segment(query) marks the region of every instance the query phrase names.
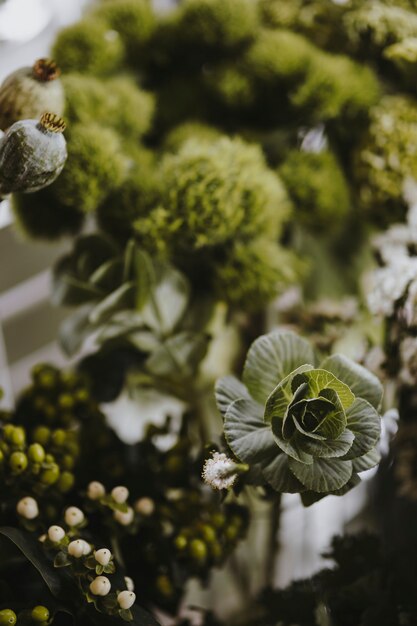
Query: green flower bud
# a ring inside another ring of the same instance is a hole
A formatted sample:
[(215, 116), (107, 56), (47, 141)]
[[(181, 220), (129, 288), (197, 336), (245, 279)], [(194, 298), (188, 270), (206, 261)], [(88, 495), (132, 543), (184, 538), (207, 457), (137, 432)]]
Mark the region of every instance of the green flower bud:
[(45, 426), (37, 426), (33, 432), (33, 437), (34, 441), (44, 446), (49, 442), (51, 434), (51, 432), (49, 428)]
[(22, 67), (11, 74), (5, 79), (0, 88), (0, 128), (5, 130), (19, 120), (39, 118), (46, 110), (60, 116), (64, 113), (65, 99), (62, 83), (59, 79), (60, 71), (54, 61), (47, 59), (38, 59), (33, 67)]
[(41, 483), (45, 485), (49, 486), (57, 482), (59, 478), (60, 474), (60, 468), (56, 463), (52, 463), (50, 467), (42, 471), (39, 478)]
[(32, 620), (36, 622), (37, 623), (43, 623), (48, 621), (50, 616), (49, 610), (45, 607), (40, 605), (35, 607), (34, 607), (31, 614)]
[(5, 134), (0, 145), (0, 193), (5, 194), (19, 191), (27, 193), (36, 191), (52, 183), (62, 171), (67, 157), (66, 141), (62, 134), (65, 124), (62, 119), (52, 113), (44, 113), (38, 122), (34, 120), (24, 120), (16, 122)]
[(45, 457), (45, 451), (43, 447), (39, 444), (38, 443), (34, 443), (29, 446), (28, 451), (28, 456), (30, 461), (34, 463), (41, 463), (44, 461)]
[(17, 617), (15, 613), (15, 612), (10, 609), (5, 609), (0, 611), (0, 626), (13, 626), (17, 621)]
[(11, 455), (9, 461), (9, 465), (14, 474), (19, 474), (23, 473), (26, 469), (28, 464), (28, 459), (26, 455), (22, 452), (15, 451)]
[(198, 539), (193, 539), (190, 543), (189, 547), (189, 551), (190, 555), (196, 564), (200, 566), (204, 565), (207, 559), (208, 553), (206, 544), (202, 540)]

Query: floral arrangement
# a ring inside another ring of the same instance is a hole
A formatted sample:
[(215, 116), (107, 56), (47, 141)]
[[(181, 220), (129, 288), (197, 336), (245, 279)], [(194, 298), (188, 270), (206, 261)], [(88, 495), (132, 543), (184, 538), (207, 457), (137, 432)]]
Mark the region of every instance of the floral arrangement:
[[(347, 1), (319, 0), (182, 0), (168, 12), (157, 12), (148, 0), (96, 0), (80, 21), (59, 32), (48, 59), (40, 59), (8, 76), (0, 87), (0, 201), (10, 200), (16, 229), (25, 237), (46, 242), (68, 237), (70, 245), (52, 269), (51, 300), (69, 311), (59, 332), (60, 347), (73, 363), (72, 370), (40, 363), (14, 406), (0, 413), (0, 624), (120, 624), (124, 621), (143, 626), (410, 626), (415, 623), (416, 500), (417, 266), (416, 120), (417, 10), (414, 0)], [(327, 497), (334, 505), (371, 475), (374, 471), (368, 508), (354, 523), (365, 533), (334, 538), (329, 554), (336, 566), (278, 590), (275, 579), (282, 494), (298, 494), (306, 508)], [(202, 602), (195, 588), (210, 590), (210, 601)], [(257, 527), (265, 547), (253, 534)], [(214, 592), (220, 578), (223, 593)]]

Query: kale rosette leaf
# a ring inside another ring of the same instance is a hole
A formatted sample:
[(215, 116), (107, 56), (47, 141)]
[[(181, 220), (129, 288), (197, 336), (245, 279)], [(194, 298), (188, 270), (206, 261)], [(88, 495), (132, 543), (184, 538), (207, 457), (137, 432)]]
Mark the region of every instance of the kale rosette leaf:
[(381, 458), (377, 449), (381, 426), (380, 409), (383, 391), (380, 381), (366, 369), (342, 355), (333, 355), (327, 358), (317, 367), (315, 354), (309, 343), (292, 332), (275, 331), (256, 339), (248, 353), (241, 382), (230, 375), (221, 379), (216, 384), (216, 396), (218, 407), (224, 418), (224, 431), (229, 446), (238, 459), (251, 467), (247, 479), (256, 484), (268, 484), (278, 492), (300, 493), (304, 504), (308, 505), (328, 494), (341, 495), (360, 482), (359, 473), (375, 466)]

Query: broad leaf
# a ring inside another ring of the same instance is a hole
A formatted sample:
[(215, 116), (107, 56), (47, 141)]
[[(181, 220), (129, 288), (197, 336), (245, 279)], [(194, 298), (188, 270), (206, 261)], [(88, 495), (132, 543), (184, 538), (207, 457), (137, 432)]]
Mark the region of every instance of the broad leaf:
[(381, 426), (381, 419), (379, 414), (370, 403), (361, 398), (356, 398), (356, 400), (346, 413), (347, 421), (347, 428), (354, 433), (355, 439), (350, 450), (346, 455), (345, 459), (353, 459), (364, 455), (374, 447), (380, 438)]
[(216, 380), (215, 391), (215, 395), (218, 408), (222, 415), (224, 416), (231, 403), (240, 398), (245, 398), (249, 399), (249, 395), (246, 387), (234, 376), (226, 376)]
[(149, 372), (154, 375), (164, 377), (189, 377), (193, 375), (198, 365), (206, 354), (209, 337), (203, 333), (181, 332), (168, 339), (159, 346), (150, 356), (146, 363), (146, 367)]
[(108, 320), (114, 313), (127, 308), (132, 308), (134, 303), (135, 285), (131, 282), (122, 285), (98, 303), (90, 313), (90, 322), (95, 325), (101, 324)]
[(346, 384), (357, 397), (363, 398), (369, 402), (377, 411), (381, 405), (383, 393), (383, 388), (381, 383), (375, 375), (365, 368), (342, 355), (338, 354), (326, 358), (320, 366), (321, 368), (331, 372), (340, 380)]
[(379, 463), (381, 459), (381, 455), (377, 448), (375, 447), (363, 456), (356, 458), (352, 460), (353, 468), (354, 471), (359, 473), (360, 472), (368, 470), (374, 467)]
[(308, 342), (290, 331), (274, 331), (258, 338), (252, 345), (248, 353), (243, 372), (243, 380), (253, 398), (263, 405), (270, 394), (281, 381), (299, 367), (306, 364), (314, 364), (315, 358), (313, 350)]
[(353, 433), (346, 429), (336, 440), (328, 439), (323, 441), (305, 438), (303, 442), (303, 449), (314, 457), (325, 458), (335, 458), (344, 456), (350, 449), (355, 438)]
[(293, 459), (289, 459), (289, 468), (293, 473), (307, 489), (320, 493), (331, 492), (342, 488), (351, 478), (353, 469), (351, 461), (345, 461), (338, 459), (322, 459), (315, 459), (312, 465), (307, 465), (299, 462)]
[(17, 547), (39, 572), (51, 592), (53, 596), (58, 597), (62, 590), (61, 578), (59, 574), (48, 560), (45, 555), (40, 544), (33, 535), (25, 531), (10, 527), (0, 527), (0, 534), (10, 540)]
[[(305, 450), (304, 446), (305, 436), (296, 431), (292, 437), (287, 440), (283, 438), (278, 420), (273, 420), (272, 425), (272, 430), (274, 439), (281, 450), (294, 459), (304, 464), (311, 465), (313, 462), (313, 457)], [(277, 425), (275, 425), (274, 421), (277, 421)]]
[(59, 339), (61, 347), (67, 356), (72, 356), (81, 348), (84, 341), (92, 331), (92, 327), (90, 323), (90, 314), (92, 309), (92, 305), (86, 304), (79, 308), (61, 323), (59, 331)]
[(308, 381), (310, 392), (310, 397), (318, 397), (320, 392), (325, 389), (330, 389), (335, 390), (345, 411), (350, 406), (351, 406), (355, 398), (354, 395), (347, 385), (342, 382), (331, 373), (323, 369), (315, 369), (305, 373), (305, 377)]
[(267, 400), (265, 408), (265, 421), (270, 422), (274, 416), (284, 419), (289, 404), (292, 400), (294, 395), (292, 389), (292, 382), (295, 377), (302, 373), (313, 369), (312, 365), (305, 364), (293, 371), (280, 382), (278, 384), (272, 391)]
[(262, 459), (268, 459), (270, 453), (275, 451), (279, 453), (270, 428), (264, 424), (261, 406), (250, 398), (239, 398), (230, 404), (226, 413), (224, 423), (224, 431), (226, 439), (231, 449), (240, 460), (249, 464), (258, 462), (262, 463)]
[(89, 283), (100, 289), (106, 293), (110, 292), (117, 288), (122, 283), (123, 264), (120, 258), (116, 258), (109, 260), (96, 269), (90, 277)]
[(269, 460), (263, 464), (262, 473), (266, 481), (278, 492), (291, 493), (298, 493), (303, 490), (303, 486), (290, 471), (288, 465), (289, 461), (288, 456), (283, 453), (280, 453), (278, 449), (276, 454), (271, 454)]
[(329, 495), (339, 496), (343, 495), (359, 484), (361, 480), (357, 474), (353, 473), (351, 477), (347, 483), (341, 488), (332, 492), (328, 493), (318, 493), (311, 491), (306, 491), (300, 494), (302, 502), (305, 507), (308, 507), (320, 500)]
[(142, 311), (144, 322), (151, 328), (163, 335), (171, 333), (184, 315), (189, 299), (189, 286), (187, 281), (181, 273), (169, 266), (159, 266), (156, 276), (156, 283), (151, 290), (149, 297)]

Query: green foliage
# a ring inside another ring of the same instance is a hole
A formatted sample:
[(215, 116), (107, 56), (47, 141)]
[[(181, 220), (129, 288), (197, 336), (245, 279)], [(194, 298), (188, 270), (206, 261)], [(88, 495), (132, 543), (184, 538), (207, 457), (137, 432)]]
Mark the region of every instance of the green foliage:
[(308, 505), (328, 494), (341, 495), (360, 481), (357, 474), (378, 464), (379, 456), (376, 447), (380, 434), (380, 417), (378, 413), (382, 397), (382, 387), (377, 378), (361, 366), (340, 355), (329, 356), (316, 368), (314, 351), (305, 340), (290, 332), (273, 332), (256, 339), (248, 353), (243, 374), (243, 384), (235, 379), (227, 377), (217, 382), (216, 392), (218, 407), (224, 417), (225, 437), (233, 452), (241, 461), (249, 464), (256, 483), (268, 483), (275, 491), (301, 493), (304, 504)]
[(97, 124), (90, 123), (73, 125), (68, 141), (68, 149), (69, 155), (68, 166), (64, 170), (57, 185), (53, 189), (53, 193), (58, 202), (68, 207), (88, 213), (94, 211), (110, 192), (120, 185), (127, 171), (127, 159), (121, 151), (120, 142), (117, 134), (109, 128), (103, 127)]
[(417, 106), (415, 100), (399, 95), (386, 95), (372, 111), (369, 128), (356, 148), (353, 157), (353, 176), (362, 208), (368, 212), (370, 219), (379, 224), (387, 224), (402, 218), (405, 213), (405, 202), (403, 198), (403, 185), (407, 177), (416, 178)]
[(78, 74), (67, 74), (63, 79), (67, 101), (66, 110), (66, 118), (71, 125), (79, 122), (87, 124), (93, 122), (113, 128), (125, 139), (132, 141), (140, 139), (150, 128), (154, 111), (154, 101), (151, 94), (140, 89), (134, 80), (128, 77), (120, 77), (101, 80), (95, 77)]
[(118, 69), (122, 62), (124, 54), (124, 48), (119, 36), (115, 31), (111, 31), (109, 27), (104, 21), (86, 18), (76, 24), (61, 30), (53, 46), (53, 57), (64, 72), (82, 72), (101, 75), (109, 74)]
[(319, 153), (306, 152), (294, 150), (288, 154), (286, 159), (278, 170), (289, 192), (298, 219), (306, 228), (320, 232), (334, 232), (340, 229), (349, 214), (351, 205), (348, 184), (342, 169), (335, 156), (330, 150), (325, 150)]
[(59, 183), (57, 180), (52, 186), (33, 194), (13, 194), (12, 199), (12, 207), (17, 227), (26, 237), (36, 239), (42, 239), (53, 240), (66, 235), (75, 235), (80, 231), (84, 218), (83, 213), (76, 208), (68, 207), (57, 201), (54, 190)]

